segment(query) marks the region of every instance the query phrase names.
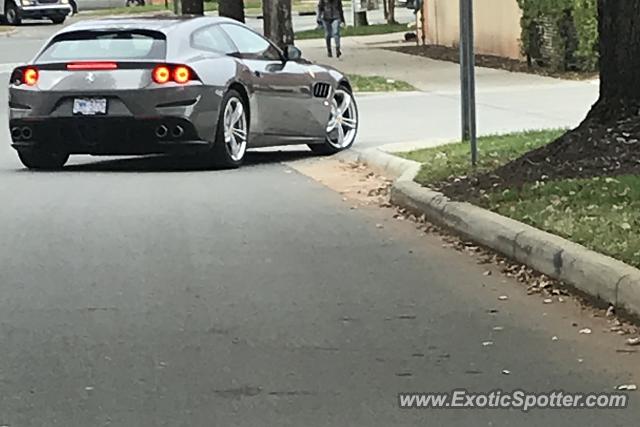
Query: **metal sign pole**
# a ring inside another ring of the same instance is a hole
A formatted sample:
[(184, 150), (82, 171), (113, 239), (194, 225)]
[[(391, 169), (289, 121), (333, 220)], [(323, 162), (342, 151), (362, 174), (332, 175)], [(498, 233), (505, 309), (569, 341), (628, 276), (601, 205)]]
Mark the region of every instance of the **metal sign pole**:
[(468, 84), (467, 61), (468, 56), (467, 49), (468, 38), (467, 34), (468, 30), (467, 15), (466, 9), (467, 11), (468, 0), (459, 0), (460, 12), (460, 34), (459, 38), (460, 56), (461, 111), (461, 133), (462, 141), (468, 141), (470, 136), (469, 129), (469, 118), (468, 114), (469, 110), (468, 103), (469, 99), (468, 92)]
[(475, 64), (474, 41), (473, 16), (473, 0), (460, 0), (460, 57), (461, 91), (461, 113), (462, 135), (463, 141), (470, 140), (471, 156), (472, 166), (476, 165), (478, 156), (477, 149), (476, 107), (475, 84)]
[(469, 128), (471, 152), (471, 158), (472, 164), (475, 168), (478, 159), (477, 140), (476, 113), (476, 101), (475, 78), (475, 59), (474, 36), (473, 7), (473, 0), (468, 0), (467, 12), (468, 16), (467, 20), (468, 22), (468, 45), (468, 58), (467, 62), (468, 72), (468, 95), (469, 99), (468, 104), (469, 111), (468, 115), (469, 119)]

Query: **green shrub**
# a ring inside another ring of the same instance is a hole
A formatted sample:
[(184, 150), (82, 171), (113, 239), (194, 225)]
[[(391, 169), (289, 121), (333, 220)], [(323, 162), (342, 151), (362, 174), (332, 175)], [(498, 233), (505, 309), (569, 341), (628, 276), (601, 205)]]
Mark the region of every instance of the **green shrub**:
[(522, 31), (521, 38), (523, 53), (530, 60), (535, 61), (556, 70), (569, 70), (592, 71), (597, 68), (598, 54), (597, 0), (517, 0), (523, 12), (521, 23)]

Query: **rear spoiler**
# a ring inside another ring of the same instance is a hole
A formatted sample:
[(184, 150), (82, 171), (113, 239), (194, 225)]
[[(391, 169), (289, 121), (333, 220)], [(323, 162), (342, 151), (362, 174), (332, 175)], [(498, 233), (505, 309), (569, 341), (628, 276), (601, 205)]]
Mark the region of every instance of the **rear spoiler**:
[(124, 36), (128, 34), (142, 35), (159, 40), (166, 40), (166, 35), (159, 31), (145, 29), (141, 29), (122, 27), (116, 27), (110, 28), (105, 28), (82, 30), (70, 31), (64, 32), (55, 36), (50, 40), (49, 44), (59, 41), (68, 40), (84, 40), (97, 38), (99, 36), (109, 34), (121, 34)]

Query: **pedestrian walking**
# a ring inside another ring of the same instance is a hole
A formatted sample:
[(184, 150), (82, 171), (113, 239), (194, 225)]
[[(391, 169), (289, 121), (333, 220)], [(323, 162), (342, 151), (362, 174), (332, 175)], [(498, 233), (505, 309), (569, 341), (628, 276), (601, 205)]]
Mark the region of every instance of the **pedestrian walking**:
[(335, 39), (336, 55), (339, 58), (342, 54), (340, 40), (340, 26), (345, 23), (342, 0), (319, 0), (318, 7), (318, 23), (324, 28), (327, 51), (329, 57), (333, 57), (332, 50), (332, 45), (331, 40)]

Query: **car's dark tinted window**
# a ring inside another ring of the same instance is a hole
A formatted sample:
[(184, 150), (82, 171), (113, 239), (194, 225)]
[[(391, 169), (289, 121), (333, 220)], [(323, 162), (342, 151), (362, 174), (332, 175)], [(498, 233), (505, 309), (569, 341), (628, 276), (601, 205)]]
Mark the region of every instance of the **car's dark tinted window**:
[(214, 25), (195, 31), (192, 37), (192, 46), (197, 49), (213, 51), (228, 54), (236, 51), (235, 47), (230, 42), (222, 30), (218, 25)]
[(159, 34), (145, 32), (125, 31), (104, 32), (90, 31), (82, 31), (78, 32), (67, 33), (55, 38), (37, 60), (41, 62), (83, 60), (160, 60), (165, 58), (166, 52), (166, 42), (163, 36)]
[(240, 54), (244, 57), (250, 59), (256, 59), (279, 60), (281, 59), (280, 53), (268, 40), (256, 33), (239, 25), (229, 24), (222, 24), (224, 30), (230, 37), (237, 47)]

